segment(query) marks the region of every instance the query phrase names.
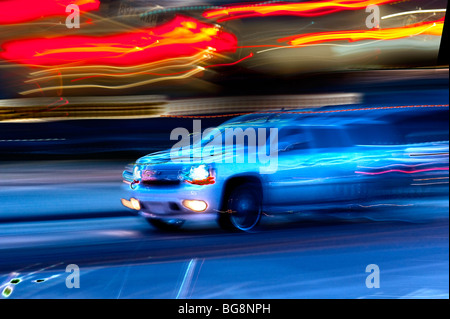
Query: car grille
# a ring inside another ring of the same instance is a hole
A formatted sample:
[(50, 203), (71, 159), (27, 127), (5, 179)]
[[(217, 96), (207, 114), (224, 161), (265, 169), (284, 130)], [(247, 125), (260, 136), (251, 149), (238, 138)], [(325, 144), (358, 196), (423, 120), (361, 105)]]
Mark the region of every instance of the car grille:
[(156, 167), (147, 167), (143, 169), (142, 173), (141, 184), (149, 186), (175, 186), (180, 184), (179, 174), (180, 170), (178, 167), (163, 167), (160, 166)]
[(143, 180), (142, 183), (143, 185), (154, 186), (175, 186), (180, 184), (180, 181), (178, 180)]

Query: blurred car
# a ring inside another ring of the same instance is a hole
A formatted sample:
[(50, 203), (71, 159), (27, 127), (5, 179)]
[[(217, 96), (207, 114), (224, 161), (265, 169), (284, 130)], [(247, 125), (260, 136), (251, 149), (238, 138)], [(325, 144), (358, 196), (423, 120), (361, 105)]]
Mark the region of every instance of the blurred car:
[[(154, 226), (163, 229), (173, 229), (181, 227), (186, 220), (216, 219), (222, 228), (248, 231), (255, 228), (263, 215), (345, 210), (357, 205), (368, 205), (382, 199), (441, 195), (448, 191), (448, 163), (449, 159), (448, 126), (448, 106), (438, 107), (353, 107), (353, 108), (334, 107), (306, 110), (257, 113), (237, 117), (219, 126), (214, 132), (223, 139), (220, 143), (210, 135), (195, 144), (182, 156), (175, 157), (173, 149), (144, 156), (122, 173), (127, 186), (128, 199), (121, 199), (124, 205), (136, 211)], [(248, 134), (243, 138), (226, 143), (226, 129), (240, 129)], [(266, 131), (266, 140), (256, 138), (258, 146), (249, 144), (252, 130), (259, 133)], [(202, 153), (214, 142), (221, 152), (211, 155)], [(271, 162), (265, 156), (259, 156), (261, 152), (272, 155)]]

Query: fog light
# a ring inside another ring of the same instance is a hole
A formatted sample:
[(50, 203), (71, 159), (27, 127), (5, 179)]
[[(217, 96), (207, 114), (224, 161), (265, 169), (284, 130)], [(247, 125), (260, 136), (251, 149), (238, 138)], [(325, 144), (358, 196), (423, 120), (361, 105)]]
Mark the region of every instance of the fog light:
[(136, 198), (131, 198), (129, 201), (124, 199), (121, 199), (122, 204), (126, 207), (135, 210), (140, 210), (141, 208), (141, 206), (139, 200), (135, 199)]
[(142, 209), (141, 208), (141, 206), (139, 200), (135, 199), (136, 198), (131, 198), (130, 201), (133, 208), (133, 209), (138, 210)]
[(207, 208), (207, 204), (205, 201), (199, 200), (183, 200), (182, 204), (187, 208), (195, 212), (202, 212), (206, 210)]

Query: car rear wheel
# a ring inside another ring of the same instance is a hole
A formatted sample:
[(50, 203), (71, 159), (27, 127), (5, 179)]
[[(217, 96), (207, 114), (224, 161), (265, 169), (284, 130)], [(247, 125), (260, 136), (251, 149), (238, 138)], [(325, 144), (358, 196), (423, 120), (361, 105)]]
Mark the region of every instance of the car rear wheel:
[(160, 230), (167, 231), (172, 231), (180, 229), (183, 225), (185, 221), (184, 220), (176, 219), (170, 219), (164, 220), (166, 219), (150, 218), (146, 218), (147, 222), (154, 227)]
[(262, 213), (262, 204), (260, 188), (258, 186), (251, 183), (247, 183), (234, 188), (230, 193), (226, 200), (223, 211), (219, 215), (218, 222), (221, 227), (228, 230), (234, 230), (247, 231), (254, 230), (260, 221)]

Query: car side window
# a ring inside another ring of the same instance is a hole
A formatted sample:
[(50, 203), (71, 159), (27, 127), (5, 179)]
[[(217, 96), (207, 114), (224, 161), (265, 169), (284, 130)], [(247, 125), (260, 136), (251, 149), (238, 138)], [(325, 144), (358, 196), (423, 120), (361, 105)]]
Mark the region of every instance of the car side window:
[(300, 128), (284, 128), (279, 131), (278, 136), (278, 143), (279, 147), (278, 148), (280, 152), (309, 149), (310, 145), (310, 140), (304, 129)]
[(316, 127), (312, 129), (312, 134), (314, 138), (313, 143), (313, 148), (337, 148), (348, 147), (353, 145), (352, 141), (349, 138), (345, 128), (341, 127)]
[(379, 123), (375, 124), (361, 125), (356, 125), (352, 126), (350, 131), (353, 143), (356, 145), (382, 145), (401, 144), (404, 142), (404, 138), (399, 134), (395, 126), (384, 123)]

